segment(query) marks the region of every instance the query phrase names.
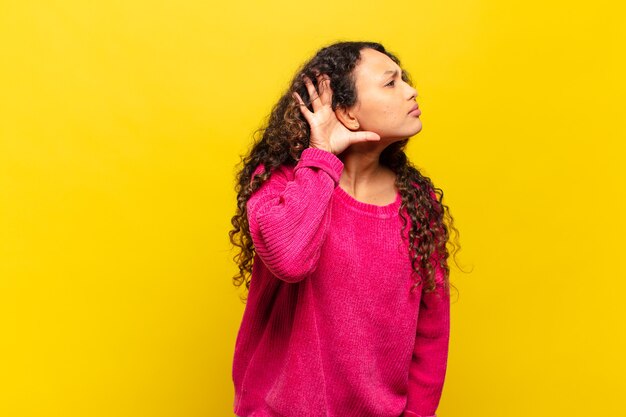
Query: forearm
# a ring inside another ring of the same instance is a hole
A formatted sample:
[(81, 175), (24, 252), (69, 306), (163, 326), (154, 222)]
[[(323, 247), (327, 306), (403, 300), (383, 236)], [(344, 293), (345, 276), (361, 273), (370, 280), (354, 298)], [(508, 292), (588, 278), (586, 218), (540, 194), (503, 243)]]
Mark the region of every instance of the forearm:
[(343, 167), (342, 163), (334, 154), (318, 149), (308, 147), (303, 153), (293, 172), (294, 178), (289, 180), (271, 177), (248, 202), (248, 214), (251, 236), (257, 253), (270, 270), (278, 277), (289, 282), (297, 282), (315, 270), (321, 247), (324, 242), (330, 220), (330, 202), (334, 189), (338, 184)]
[(423, 293), (420, 305), (414, 351), (409, 370), (409, 383), (407, 405), (405, 411), (405, 417), (416, 417), (434, 416), (441, 397), (447, 368), (450, 328), (450, 305), (449, 290), (440, 285), (431, 293)]

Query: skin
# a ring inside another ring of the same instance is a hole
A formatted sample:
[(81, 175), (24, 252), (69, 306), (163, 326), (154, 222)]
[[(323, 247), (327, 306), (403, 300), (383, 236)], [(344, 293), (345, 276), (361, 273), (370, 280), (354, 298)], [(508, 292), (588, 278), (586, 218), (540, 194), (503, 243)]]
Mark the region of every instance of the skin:
[(335, 154), (342, 160), (344, 167), (339, 186), (358, 201), (378, 205), (388, 205), (396, 199), (395, 175), (392, 171), (379, 163), (380, 154), (390, 143), (410, 137), (421, 131), (422, 125), (418, 116), (408, 113), (416, 103), (417, 90), (402, 80), (402, 69), (386, 55), (375, 50), (368, 48), (361, 50), (361, 59), (353, 71), (357, 93), (357, 102), (350, 108), (331, 110), (332, 94), (328, 77), (321, 73), (318, 77), (320, 89), (319, 96), (310, 80), (305, 78), (305, 82), (310, 96), (317, 98), (312, 101), (313, 112), (309, 111), (298, 94), (294, 92), (294, 96), (299, 102), (301, 111), (311, 127), (310, 146), (319, 148)]

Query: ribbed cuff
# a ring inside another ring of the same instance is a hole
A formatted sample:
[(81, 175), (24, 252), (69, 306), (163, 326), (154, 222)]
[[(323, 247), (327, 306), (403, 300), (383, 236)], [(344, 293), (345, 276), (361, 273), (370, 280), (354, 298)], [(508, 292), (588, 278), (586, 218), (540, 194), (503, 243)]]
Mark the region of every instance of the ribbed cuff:
[(300, 159), (294, 169), (294, 173), (298, 169), (304, 167), (313, 167), (322, 169), (329, 174), (337, 186), (344, 167), (343, 163), (335, 154), (318, 148), (308, 147), (301, 154)]
[(431, 416), (423, 416), (410, 411), (407, 411), (405, 410), (402, 415), (401, 417), (437, 417), (437, 415), (435, 414)]

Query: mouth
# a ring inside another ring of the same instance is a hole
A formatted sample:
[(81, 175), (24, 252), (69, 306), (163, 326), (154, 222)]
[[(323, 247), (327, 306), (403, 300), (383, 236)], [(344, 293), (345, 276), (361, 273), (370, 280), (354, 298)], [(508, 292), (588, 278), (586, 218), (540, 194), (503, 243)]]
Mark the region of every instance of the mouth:
[(421, 114), (421, 110), (419, 110), (419, 107), (416, 103), (410, 110), (408, 113), (409, 114), (414, 114), (419, 115)]

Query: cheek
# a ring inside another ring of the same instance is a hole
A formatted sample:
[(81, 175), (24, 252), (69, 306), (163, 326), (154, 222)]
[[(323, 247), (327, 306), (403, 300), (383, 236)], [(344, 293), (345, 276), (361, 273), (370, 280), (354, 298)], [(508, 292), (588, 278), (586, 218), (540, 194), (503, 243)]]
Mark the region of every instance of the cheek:
[(399, 129), (403, 126), (402, 122), (399, 118), (397, 112), (391, 106), (379, 106), (375, 108), (370, 108), (367, 114), (363, 113), (362, 118), (361, 129), (363, 130), (375, 132), (384, 138), (396, 135)]
[(395, 109), (390, 106), (385, 106), (383, 109), (382, 114), (384, 118), (390, 121), (397, 119), (398, 115), (396, 109)]
[(373, 101), (374, 105), (366, 106), (362, 107), (359, 116), (364, 126), (370, 126), (378, 129), (390, 127), (397, 123), (398, 115), (395, 108), (387, 103), (379, 101)]
[(381, 124), (383, 129), (394, 129), (398, 127), (398, 125), (402, 123), (401, 116), (396, 106), (386, 105), (381, 107), (379, 118)]

